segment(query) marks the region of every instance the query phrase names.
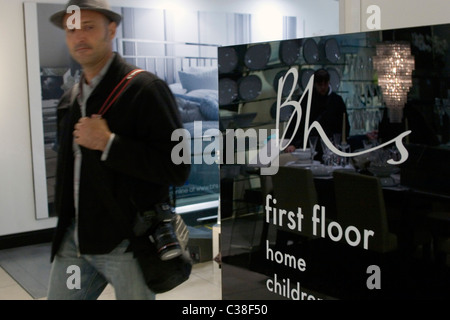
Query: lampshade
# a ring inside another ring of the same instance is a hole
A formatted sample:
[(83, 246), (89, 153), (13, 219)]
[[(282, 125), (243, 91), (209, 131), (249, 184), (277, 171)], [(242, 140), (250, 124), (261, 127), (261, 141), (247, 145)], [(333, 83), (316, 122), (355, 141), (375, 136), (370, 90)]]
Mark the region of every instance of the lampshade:
[(410, 44), (406, 42), (384, 42), (376, 45), (376, 56), (373, 57), (374, 67), (378, 72), (378, 83), (382, 90), (383, 98), (388, 109), (388, 113), (390, 122), (397, 123), (402, 121), (403, 111), (404, 106), (407, 101), (407, 94), (412, 84), (412, 74), (415, 64), (414, 58), (411, 54)]

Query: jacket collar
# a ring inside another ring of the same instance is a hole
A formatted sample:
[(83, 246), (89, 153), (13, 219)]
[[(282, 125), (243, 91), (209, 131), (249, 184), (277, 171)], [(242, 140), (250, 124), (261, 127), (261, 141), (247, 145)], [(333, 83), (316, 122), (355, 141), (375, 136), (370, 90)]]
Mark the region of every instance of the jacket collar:
[(116, 52), (109, 68), (106, 73), (98, 84), (92, 92), (88, 99), (86, 107), (86, 115), (89, 116), (98, 112), (101, 107), (103, 103), (108, 97), (116, 85), (122, 80), (124, 76), (128, 74), (132, 70), (136, 68), (125, 62), (123, 58)]

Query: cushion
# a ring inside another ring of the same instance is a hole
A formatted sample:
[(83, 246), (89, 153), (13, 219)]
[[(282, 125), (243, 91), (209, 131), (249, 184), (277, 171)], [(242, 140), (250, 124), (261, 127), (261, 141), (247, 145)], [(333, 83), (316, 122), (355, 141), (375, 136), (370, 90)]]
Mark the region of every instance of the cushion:
[(203, 97), (191, 96), (189, 94), (183, 95), (177, 95), (176, 93), (175, 97), (197, 103), (199, 106), (200, 113), (201, 113), (204, 120), (214, 121), (218, 121), (219, 117), (219, 112), (218, 103), (217, 99), (212, 98), (207, 96)]
[(184, 123), (196, 121), (200, 121), (204, 119), (200, 111), (200, 104), (194, 101), (186, 100), (179, 96), (175, 96), (176, 100), (182, 121)]
[(184, 94), (188, 91), (182, 87), (181, 83), (173, 83), (169, 85), (169, 87), (171, 90), (173, 94)]
[(202, 98), (207, 98), (213, 100), (218, 100), (218, 92), (217, 90), (205, 89), (195, 89), (197, 90), (193, 90), (187, 93), (188, 96)]
[(218, 75), (217, 68), (207, 68), (204, 70), (199, 68), (195, 69), (180, 71), (178, 72), (181, 84), (184, 89), (188, 92), (199, 89), (207, 89), (218, 90)]

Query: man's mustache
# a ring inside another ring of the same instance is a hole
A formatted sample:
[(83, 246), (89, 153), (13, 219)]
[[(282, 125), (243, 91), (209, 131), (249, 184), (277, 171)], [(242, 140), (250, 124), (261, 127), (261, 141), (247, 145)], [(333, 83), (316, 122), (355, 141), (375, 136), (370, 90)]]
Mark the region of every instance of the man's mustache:
[(84, 43), (79, 44), (75, 45), (74, 50), (85, 49), (91, 49), (93, 48), (89, 45)]

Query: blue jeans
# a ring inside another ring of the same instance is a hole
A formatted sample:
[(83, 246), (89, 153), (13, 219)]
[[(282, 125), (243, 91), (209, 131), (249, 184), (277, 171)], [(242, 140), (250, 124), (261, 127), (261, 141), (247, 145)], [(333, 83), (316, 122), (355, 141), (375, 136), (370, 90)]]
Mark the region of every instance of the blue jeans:
[(67, 231), (60, 248), (54, 259), (50, 275), (49, 287), (47, 300), (93, 300), (97, 299), (109, 283), (113, 286), (117, 300), (155, 300), (155, 295), (146, 285), (143, 278), (142, 272), (132, 252), (125, 252), (129, 244), (128, 239), (121, 242), (114, 250), (107, 254), (93, 255), (83, 254), (78, 256), (74, 238), (74, 228), (72, 225)]

